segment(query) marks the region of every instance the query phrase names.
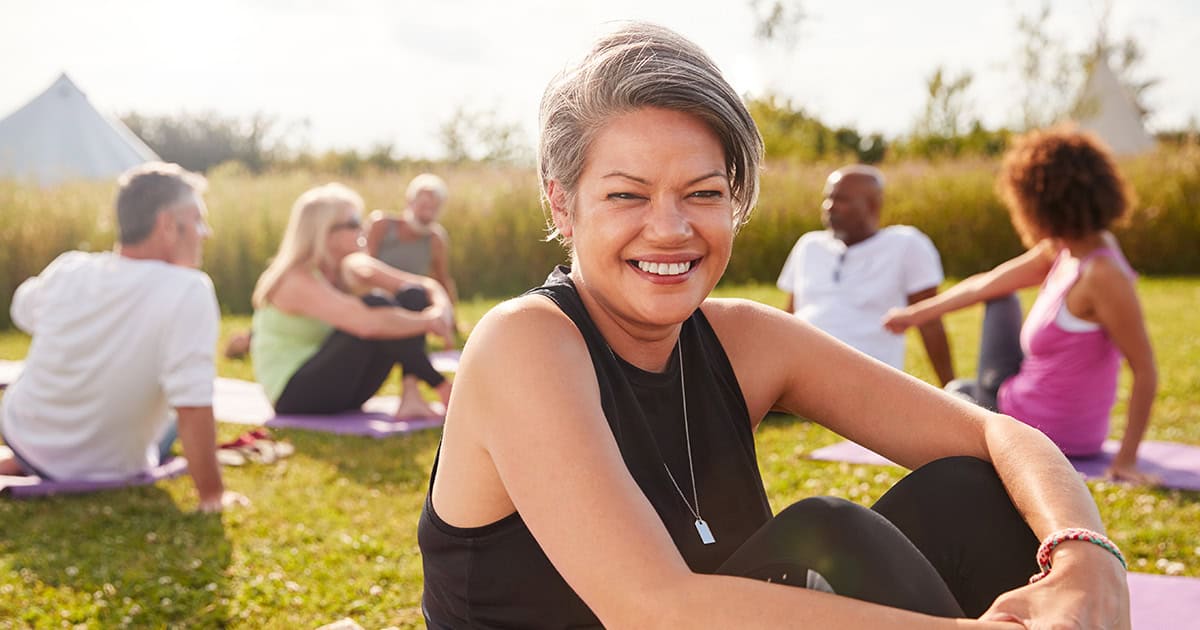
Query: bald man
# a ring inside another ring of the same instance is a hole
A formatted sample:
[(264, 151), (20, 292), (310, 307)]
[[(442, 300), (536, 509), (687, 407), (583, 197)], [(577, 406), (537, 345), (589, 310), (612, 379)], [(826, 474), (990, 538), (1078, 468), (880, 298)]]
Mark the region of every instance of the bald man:
[[(879, 228), (885, 178), (877, 168), (854, 164), (834, 171), (827, 179), (821, 217), (827, 229), (804, 234), (796, 243), (785, 264), (776, 285), (788, 295), (785, 309), (851, 346), (898, 369), (904, 370), (904, 337), (887, 331), (881, 324), (886, 311), (934, 296), (944, 277), (938, 252), (929, 238), (912, 226), (896, 225)], [(955, 377), (944, 327), (939, 318), (919, 328), (930, 361), (943, 386)]]

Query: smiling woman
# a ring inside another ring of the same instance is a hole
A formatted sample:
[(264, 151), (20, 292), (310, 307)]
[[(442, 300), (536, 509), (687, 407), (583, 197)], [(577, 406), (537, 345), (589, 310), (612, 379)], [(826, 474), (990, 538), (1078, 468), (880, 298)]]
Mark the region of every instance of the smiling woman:
[[(1057, 449), (1034, 429), (958, 400), (851, 350), (781, 311), (747, 301), (709, 298), (728, 263), (735, 231), (745, 221), (756, 197), (761, 140), (745, 108), (710, 59), (692, 43), (661, 27), (634, 22), (599, 40), (587, 57), (553, 82), (543, 98), (540, 176), (554, 231), (570, 248), (571, 265), (554, 271), (543, 286), (493, 309), (478, 325), (465, 348), (418, 533), (425, 575), (424, 611), (429, 627), (788, 627), (1017, 628), (1021, 623), (1075, 619), (1087, 627), (1128, 627), (1128, 605), (1121, 565), (1112, 548), (1059, 536), (1063, 528), (1103, 528), (1089, 494)], [(772, 408), (804, 415), (915, 470), (869, 509), (828, 497), (806, 499), (772, 516), (757, 465), (753, 432)], [(1040, 535), (1054, 555), (1054, 573), (1029, 586)], [(1063, 594), (1089, 592), (1087, 602)]]

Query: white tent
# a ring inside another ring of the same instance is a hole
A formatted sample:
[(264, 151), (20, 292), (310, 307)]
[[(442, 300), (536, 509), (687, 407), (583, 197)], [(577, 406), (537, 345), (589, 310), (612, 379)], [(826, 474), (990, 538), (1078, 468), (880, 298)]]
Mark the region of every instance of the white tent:
[(1154, 141), (1142, 123), (1142, 112), (1129, 90), (1120, 81), (1101, 54), (1096, 61), (1083, 89), (1079, 103), (1080, 113), (1078, 123), (1081, 128), (1096, 133), (1118, 155), (1133, 154), (1148, 150), (1154, 146)]
[(132, 166), (160, 158), (120, 121), (102, 115), (91, 105), (86, 96), (64, 73), (44, 92), (0, 122), (0, 177), (35, 181), (44, 185), (75, 178), (98, 179), (113, 178)]

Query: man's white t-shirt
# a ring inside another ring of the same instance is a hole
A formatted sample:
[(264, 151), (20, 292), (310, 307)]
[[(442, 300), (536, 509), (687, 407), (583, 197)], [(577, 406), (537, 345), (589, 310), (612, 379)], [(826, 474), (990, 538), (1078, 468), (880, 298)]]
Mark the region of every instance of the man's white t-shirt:
[(938, 252), (929, 238), (911, 226), (896, 225), (882, 228), (872, 237), (848, 247), (828, 230), (805, 233), (798, 241), (790, 253), (777, 282), (777, 287), (794, 295), (794, 311), (797, 316), (862, 352), (900, 369), (904, 367), (904, 336), (888, 332), (880, 322), (889, 309), (908, 305), (908, 295), (937, 286), (944, 278)]
[(0, 400), (0, 431), (9, 445), (28, 462), (54, 479), (110, 480), (130, 477), (158, 464), (158, 444), (166, 432), (171, 407), (211, 407), (215, 374), (214, 354), (220, 317), (211, 279), (203, 272), (162, 262), (130, 259), (111, 253), (76, 252), (63, 253), (40, 274), (21, 283), (12, 300), (12, 322), (33, 337), (22, 374)]

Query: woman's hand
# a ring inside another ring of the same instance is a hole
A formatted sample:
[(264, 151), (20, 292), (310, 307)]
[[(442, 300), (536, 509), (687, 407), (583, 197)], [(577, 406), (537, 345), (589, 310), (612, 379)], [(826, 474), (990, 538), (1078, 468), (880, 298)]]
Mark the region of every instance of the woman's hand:
[(446, 340), (448, 347), (453, 335), (453, 310), (446, 305), (434, 304), (421, 312), (427, 319), (427, 333), (434, 335)]
[(237, 507), (246, 507), (250, 505), (250, 500), (243, 495), (237, 492), (225, 490), (218, 496), (203, 501), (202, 499), (196, 510), (201, 513), (218, 513), (230, 508)]
[(1118, 456), (1112, 463), (1106, 472), (1106, 476), (1111, 479), (1117, 481), (1123, 481), (1139, 485), (1152, 486), (1158, 486), (1162, 485), (1163, 481), (1162, 477), (1156, 474), (1142, 471), (1137, 468), (1136, 461), (1128, 462), (1123, 460)]
[(891, 308), (885, 315), (882, 322), (883, 326), (892, 333), (899, 334), (911, 327), (920, 325), (921, 324), (908, 308)]
[(1037, 582), (1002, 594), (980, 618), (984, 621), (1016, 621), (1028, 628), (1063, 628), (1128, 630), (1130, 626), (1129, 598), (1124, 569), (1116, 558), (1107, 550), (1086, 541), (1068, 541), (1061, 544), (1053, 553), (1053, 567), (1048, 576)]

